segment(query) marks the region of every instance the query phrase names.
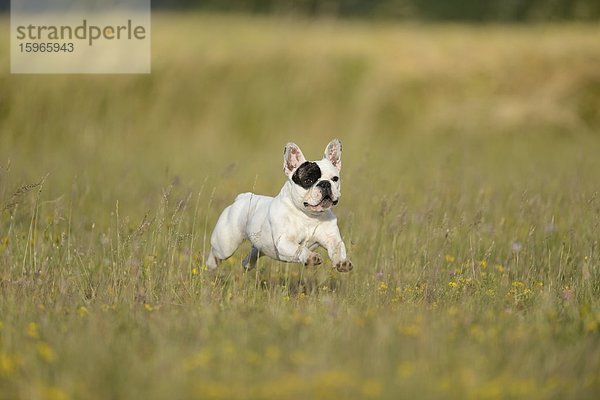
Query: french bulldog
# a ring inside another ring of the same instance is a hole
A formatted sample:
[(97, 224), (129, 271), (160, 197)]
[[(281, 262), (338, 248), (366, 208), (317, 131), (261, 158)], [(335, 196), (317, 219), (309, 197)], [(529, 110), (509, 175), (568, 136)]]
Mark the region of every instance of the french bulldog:
[(323, 263), (322, 257), (313, 250), (320, 246), (326, 249), (334, 267), (341, 272), (347, 272), (353, 269), (353, 264), (347, 257), (345, 244), (342, 240), (332, 208), (339, 203), (340, 195), (340, 179), (342, 146), (340, 140), (334, 139), (326, 147), (323, 159), (316, 161), (307, 161), (299, 147), (293, 143), (289, 143), (285, 146), (283, 158), (283, 167), (287, 180), (278, 195), (273, 197), (248, 193), (242, 193), (221, 213), (211, 237), (211, 249), (206, 261), (207, 269), (215, 269), (224, 260), (232, 256), (244, 240), (249, 240), (253, 246), (241, 265), (247, 270), (254, 268), (259, 257), (264, 255), (283, 262), (302, 263), (308, 266), (319, 265)]

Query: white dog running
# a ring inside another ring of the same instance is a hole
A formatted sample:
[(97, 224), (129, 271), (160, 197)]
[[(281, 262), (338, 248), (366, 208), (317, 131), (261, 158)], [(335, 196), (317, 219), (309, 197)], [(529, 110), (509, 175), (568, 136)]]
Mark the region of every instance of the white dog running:
[(353, 267), (352, 262), (347, 259), (346, 250), (337, 225), (337, 219), (330, 209), (338, 203), (340, 196), (340, 178), (342, 145), (338, 139), (334, 139), (327, 145), (323, 159), (315, 162), (307, 161), (299, 147), (293, 143), (285, 145), (283, 169), (288, 179), (278, 195), (274, 197), (245, 193), (238, 195), (234, 202), (222, 212), (211, 236), (211, 250), (205, 263), (209, 269), (214, 269), (224, 260), (232, 256), (244, 240), (249, 240), (252, 244), (252, 249), (242, 262), (243, 267), (247, 269), (254, 268), (259, 257), (265, 255), (280, 261), (302, 263), (306, 265), (318, 265), (322, 263), (321, 255), (313, 251), (318, 245), (324, 247), (337, 270), (341, 272), (350, 271)]

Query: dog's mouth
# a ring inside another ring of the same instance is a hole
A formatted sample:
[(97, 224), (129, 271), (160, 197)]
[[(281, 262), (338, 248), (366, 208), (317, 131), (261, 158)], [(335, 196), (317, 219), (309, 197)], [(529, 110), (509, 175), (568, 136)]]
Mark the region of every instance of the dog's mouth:
[(314, 205), (310, 204), (311, 203), (305, 202), (303, 203), (306, 208), (308, 208), (313, 211), (324, 211), (338, 204), (339, 199), (333, 200), (329, 195), (325, 195), (318, 204)]

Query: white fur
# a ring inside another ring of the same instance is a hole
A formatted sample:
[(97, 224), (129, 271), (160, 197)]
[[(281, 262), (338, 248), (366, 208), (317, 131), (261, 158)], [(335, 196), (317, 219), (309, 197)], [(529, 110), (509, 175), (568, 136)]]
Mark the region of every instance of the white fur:
[(340, 271), (349, 271), (353, 264), (347, 259), (346, 250), (337, 225), (337, 220), (331, 209), (331, 202), (325, 202), (325, 207), (321, 203), (324, 196), (316, 184), (327, 179), (331, 186), (331, 200), (337, 202), (340, 196), (340, 180), (332, 181), (333, 177), (339, 177), (341, 166), (341, 142), (335, 138), (326, 148), (324, 158), (316, 162), (321, 171), (321, 177), (310, 189), (305, 189), (293, 182), (292, 178), (296, 169), (306, 160), (298, 146), (288, 142), (284, 151), (284, 171), (288, 178), (279, 194), (274, 197), (245, 193), (238, 195), (234, 202), (222, 212), (211, 236), (211, 250), (205, 263), (210, 270), (216, 268), (222, 260), (229, 258), (234, 253), (244, 240), (249, 240), (253, 246), (251, 251), (242, 263), (245, 268), (253, 268), (259, 256), (266, 255), (279, 261), (302, 263), (309, 265), (317, 265), (322, 263), (321, 256), (313, 251), (318, 245), (324, 247), (336, 268)]

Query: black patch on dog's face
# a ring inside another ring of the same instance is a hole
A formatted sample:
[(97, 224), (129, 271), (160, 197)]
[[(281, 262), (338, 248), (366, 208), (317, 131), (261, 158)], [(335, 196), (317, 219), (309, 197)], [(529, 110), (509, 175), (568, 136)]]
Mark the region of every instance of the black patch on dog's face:
[(305, 189), (308, 189), (314, 185), (318, 180), (321, 176), (321, 171), (318, 165), (314, 162), (306, 161), (297, 168), (292, 177), (293, 182)]

